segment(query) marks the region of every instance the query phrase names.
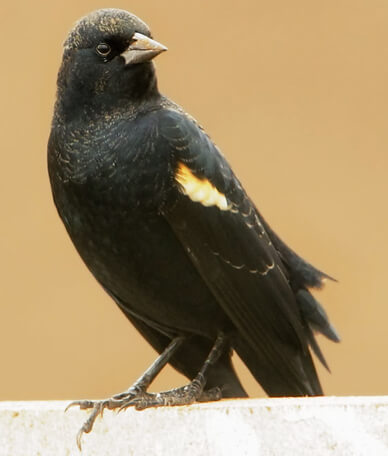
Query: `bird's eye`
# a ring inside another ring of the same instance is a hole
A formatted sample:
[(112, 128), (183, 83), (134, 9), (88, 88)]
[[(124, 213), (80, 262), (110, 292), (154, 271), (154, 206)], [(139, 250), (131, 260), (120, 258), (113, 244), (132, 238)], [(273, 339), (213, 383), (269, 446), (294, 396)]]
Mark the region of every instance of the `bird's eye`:
[(105, 57), (108, 56), (111, 51), (111, 47), (109, 44), (105, 43), (99, 43), (96, 47), (96, 52), (100, 55)]

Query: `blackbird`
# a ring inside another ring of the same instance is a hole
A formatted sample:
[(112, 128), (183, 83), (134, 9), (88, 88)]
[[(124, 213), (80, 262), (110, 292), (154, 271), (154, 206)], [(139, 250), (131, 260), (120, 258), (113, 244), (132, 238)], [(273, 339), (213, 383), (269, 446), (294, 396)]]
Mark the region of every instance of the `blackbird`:
[[(329, 276), (302, 259), (276, 235), (254, 205), (223, 155), (196, 121), (180, 107), (159, 92), (152, 59), (168, 48), (153, 39), (147, 25), (131, 13), (116, 9), (103, 9), (91, 13), (78, 21), (67, 37), (57, 83), (57, 96), (48, 147), (48, 167), (54, 202), (74, 246), (91, 272), (128, 318), (160, 355), (145, 373), (126, 391), (103, 401), (77, 401), (71, 404), (92, 411), (78, 435), (79, 446), (82, 433), (91, 431), (95, 418), (106, 408), (117, 409), (189, 404), (195, 401), (247, 396), (230, 361), (235, 350), (269, 396), (310, 396), (323, 394), (310, 350), (328, 367), (315, 338), (315, 331), (338, 343), (339, 337), (323, 309), (310, 292), (310, 288), (320, 288)], [(146, 392), (148, 387), (167, 362), (190, 379), (189, 385), (156, 394)]]

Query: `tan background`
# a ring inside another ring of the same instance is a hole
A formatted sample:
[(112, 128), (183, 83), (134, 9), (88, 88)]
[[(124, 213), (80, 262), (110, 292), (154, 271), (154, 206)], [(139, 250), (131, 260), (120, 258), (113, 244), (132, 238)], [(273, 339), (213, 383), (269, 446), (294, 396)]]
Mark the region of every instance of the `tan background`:
[[(331, 375), (319, 369), (327, 395), (380, 394), (388, 393), (387, 340), (388, 295), (387, 259), (388, 255), (387, 224), (388, 3), (384, 0), (345, 0), (214, 1), (117, 1), (112, 5), (100, 0), (57, 2), (40, 0), (8, 3), (1, 6), (1, 79), (0, 278), (0, 356), (1, 362), (0, 399), (43, 399), (89, 397), (103, 397), (127, 388), (156, 355), (139, 336), (86, 270), (71, 244), (52, 204), (46, 168), (46, 148), (62, 42), (75, 19), (98, 7), (115, 6), (131, 10), (151, 25), (155, 38), (167, 45), (170, 51), (157, 59), (160, 88), (201, 121), (228, 158), (262, 212), (285, 240), (309, 260), (340, 280), (339, 284), (330, 283), (319, 296), (344, 340), (338, 345), (319, 339), (332, 370)], [(168, 388), (184, 381), (170, 369), (157, 382), (154, 388)], [(248, 390), (254, 395), (263, 395), (257, 385), (244, 373)]]

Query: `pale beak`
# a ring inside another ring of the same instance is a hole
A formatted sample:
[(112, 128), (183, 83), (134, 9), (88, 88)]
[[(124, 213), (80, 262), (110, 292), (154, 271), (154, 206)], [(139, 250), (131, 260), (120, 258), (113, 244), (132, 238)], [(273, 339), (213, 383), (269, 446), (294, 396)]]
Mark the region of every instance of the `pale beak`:
[(131, 64), (136, 64), (141, 63), (152, 60), (155, 57), (162, 52), (166, 51), (167, 47), (156, 41), (140, 33), (136, 33), (132, 36), (133, 41), (125, 51), (121, 55), (124, 59), (126, 65)]

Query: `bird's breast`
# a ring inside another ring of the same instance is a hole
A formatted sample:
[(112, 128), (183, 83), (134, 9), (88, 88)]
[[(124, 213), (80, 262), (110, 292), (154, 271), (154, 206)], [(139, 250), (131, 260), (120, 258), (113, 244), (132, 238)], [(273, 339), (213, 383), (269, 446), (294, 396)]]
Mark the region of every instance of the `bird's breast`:
[(160, 212), (168, 193), (171, 189), (172, 173), (170, 159), (166, 151), (158, 150), (154, 127), (146, 122), (141, 122), (141, 129), (136, 122), (116, 124), (88, 124), (87, 128), (79, 129), (61, 129), (52, 133), (49, 145), (49, 171), (55, 200), (64, 199), (60, 206), (70, 205), (82, 212), (94, 211), (102, 215), (107, 212), (122, 211), (135, 211)]

